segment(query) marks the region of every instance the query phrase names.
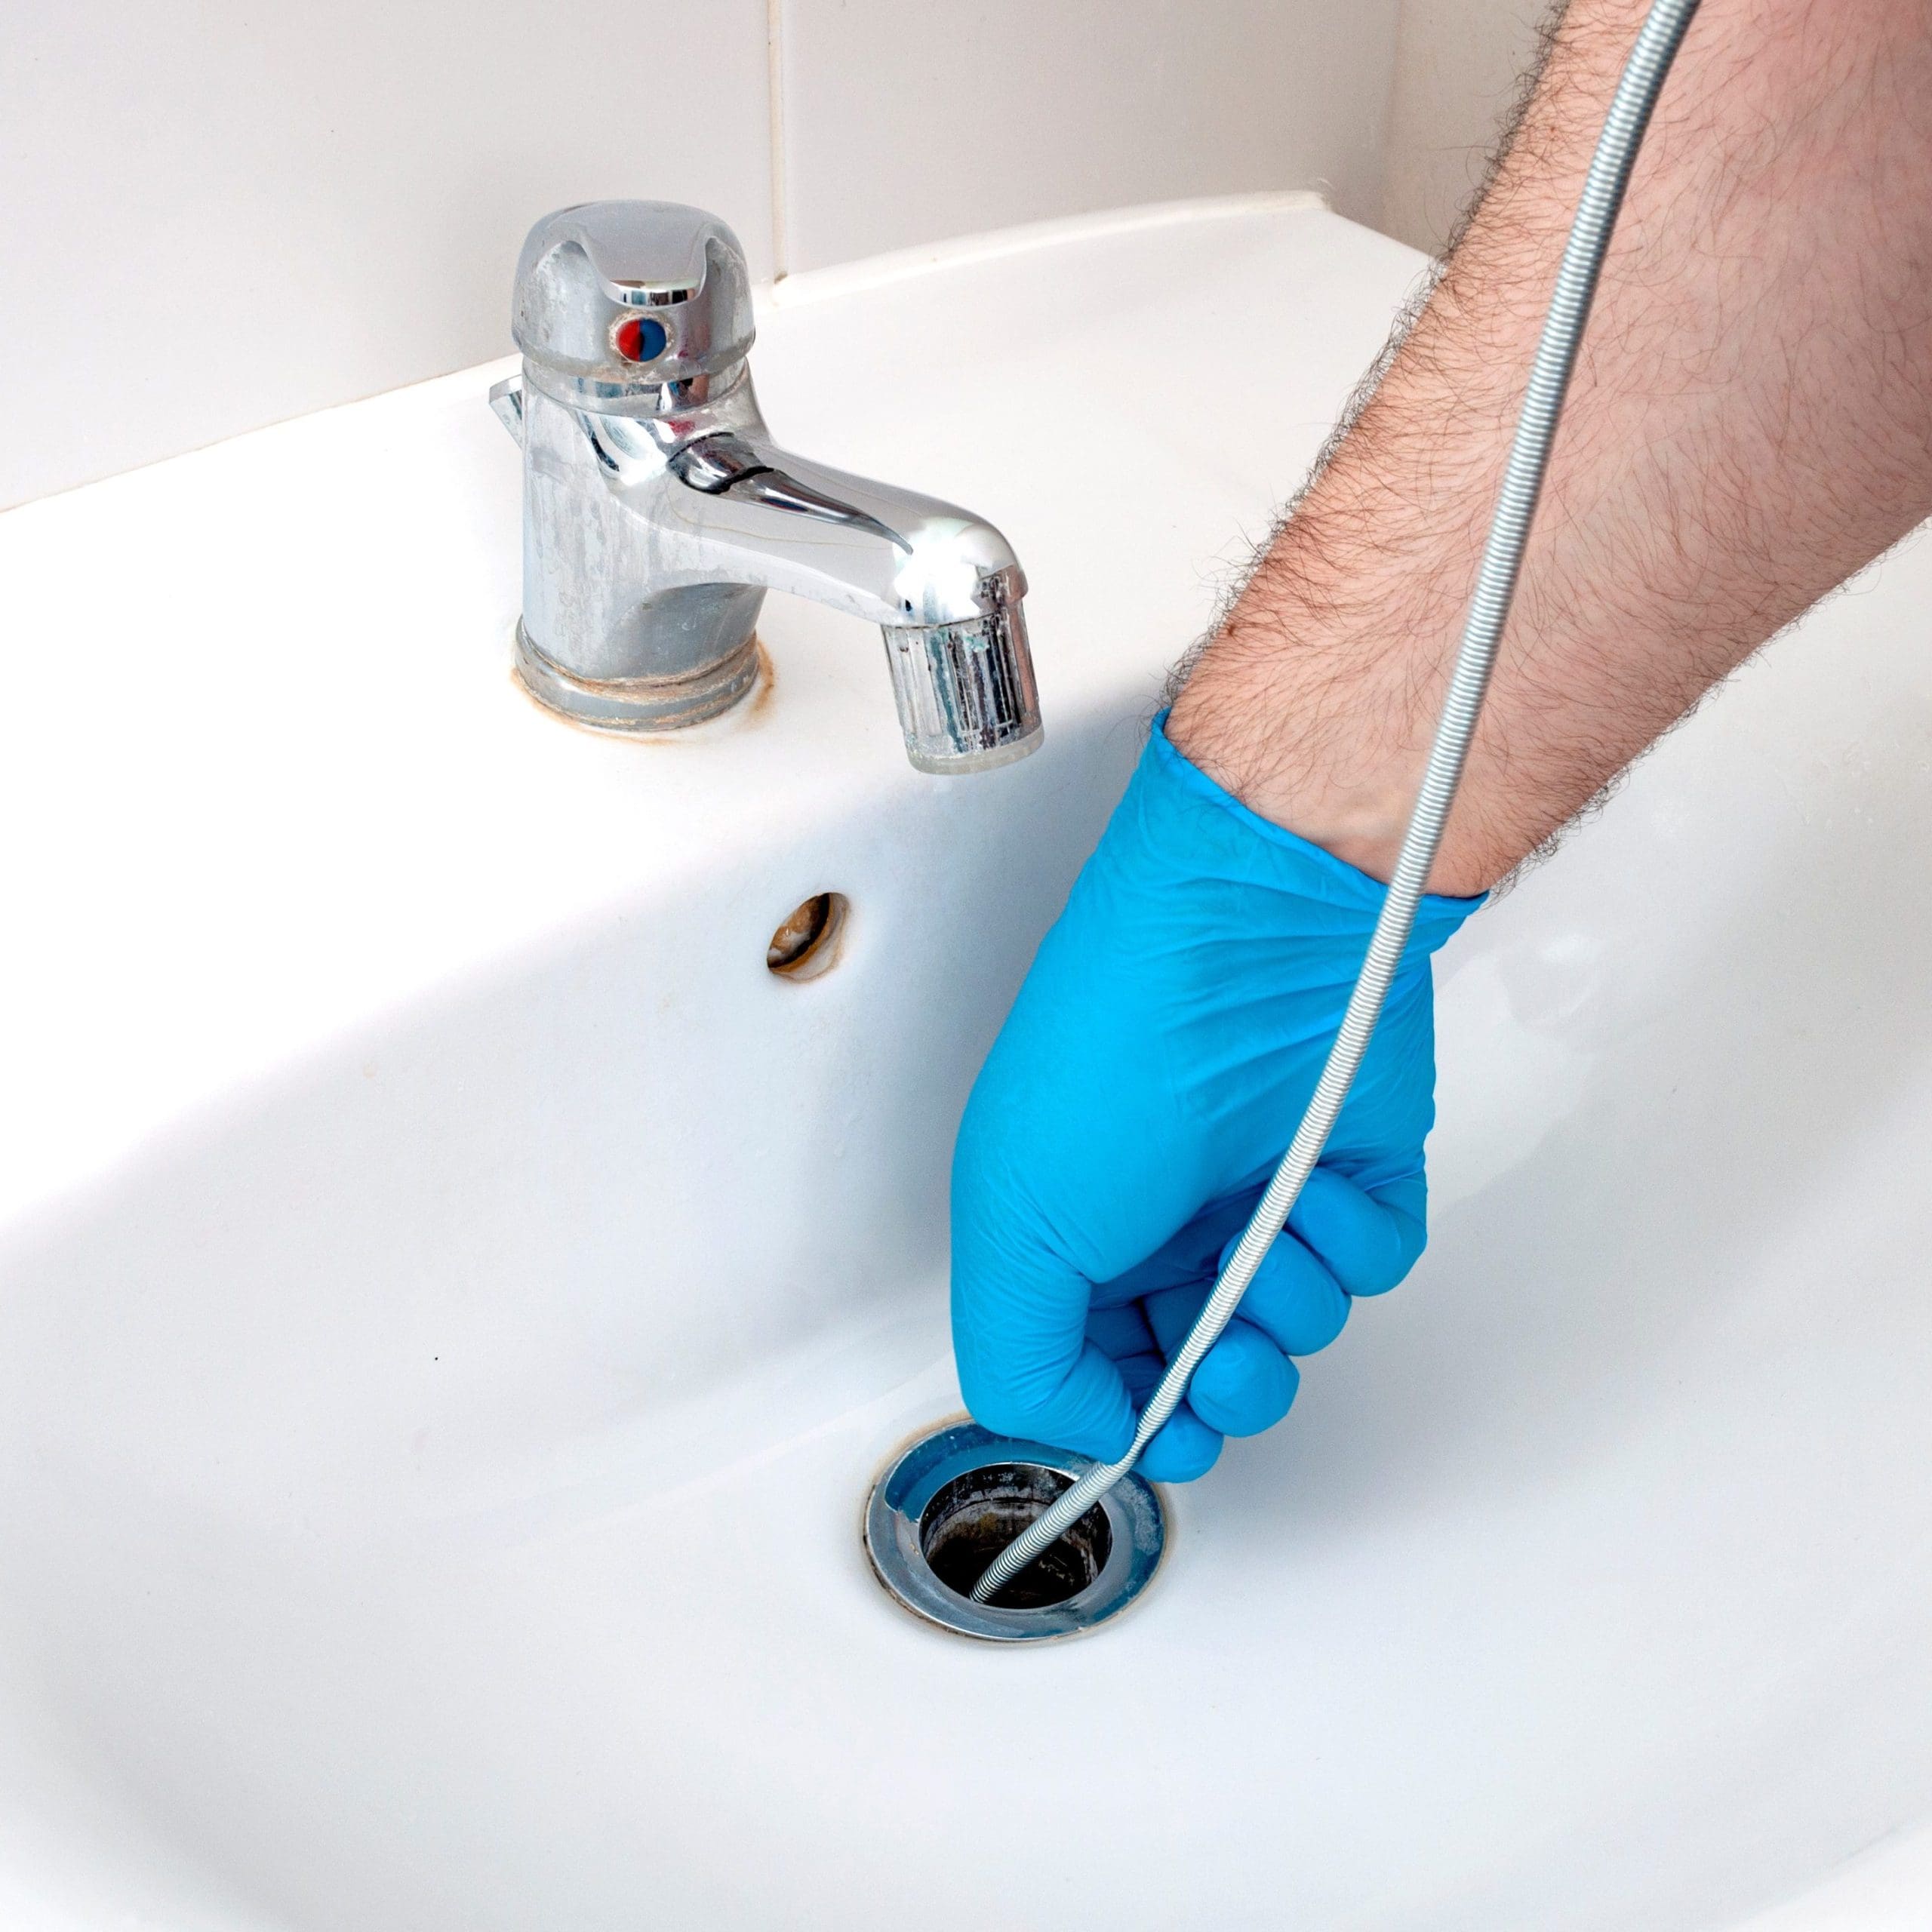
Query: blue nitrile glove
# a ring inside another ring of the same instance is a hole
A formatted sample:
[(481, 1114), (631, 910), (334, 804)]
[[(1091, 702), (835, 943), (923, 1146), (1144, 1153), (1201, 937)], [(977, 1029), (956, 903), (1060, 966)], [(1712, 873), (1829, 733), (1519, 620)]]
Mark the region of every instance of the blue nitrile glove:
[[(964, 1397), (984, 1426), (1111, 1460), (1129, 1447), (1137, 1411), (1180, 1343), (1299, 1122), (1343, 1013), (1384, 894), (1381, 884), (1247, 810), (1169, 745), (1159, 719), (1121, 804), (1040, 950), (973, 1091), (956, 1146), (952, 1177), (952, 1323)], [(1292, 1358), (1323, 1348), (1343, 1327), (1352, 1297), (1387, 1291), (1413, 1266), (1425, 1243), (1424, 1140), (1434, 1118), (1431, 955), (1481, 901), (1426, 897), (1367, 1053), (1320, 1163), (1229, 1327), (1199, 1367), (1186, 1401), (1149, 1445), (1140, 1466), (1150, 1478), (1186, 1481), (1211, 1467), (1224, 1435), (1257, 1433), (1286, 1414), (1299, 1380)]]

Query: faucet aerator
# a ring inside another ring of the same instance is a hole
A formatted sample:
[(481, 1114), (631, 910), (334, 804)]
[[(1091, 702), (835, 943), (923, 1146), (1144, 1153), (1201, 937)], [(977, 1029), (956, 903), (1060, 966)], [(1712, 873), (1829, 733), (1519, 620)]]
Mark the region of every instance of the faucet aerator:
[(1043, 736), (1022, 607), (1017, 601), (982, 617), (944, 625), (886, 627), (884, 632), (888, 661), (908, 757), (916, 769), (940, 776), (979, 772), (1014, 761), (1038, 748)]

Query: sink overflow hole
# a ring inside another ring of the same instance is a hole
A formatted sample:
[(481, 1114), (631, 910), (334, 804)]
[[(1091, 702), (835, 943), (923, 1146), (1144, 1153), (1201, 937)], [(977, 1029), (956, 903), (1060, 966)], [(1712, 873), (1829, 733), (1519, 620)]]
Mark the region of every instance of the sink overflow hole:
[[(945, 1484), (933, 1497), (920, 1518), (919, 1545), (934, 1575), (958, 1595), (966, 1598), (1001, 1549), (1036, 1519), (1070, 1484), (1066, 1475), (1034, 1463), (995, 1463), (969, 1471)], [(1038, 1609), (1063, 1603), (1091, 1585), (1105, 1567), (1112, 1548), (1112, 1532), (1102, 1507), (1097, 1503), (1060, 1539), (1019, 1574), (991, 1601), (1006, 1609)]]
[(827, 892), (817, 894), (799, 904), (775, 930), (768, 944), (766, 964), (772, 973), (794, 980), (811, 979), (828, 969), (837, 959), (839, 940), (849, 911), (849, 902), (841, 893)]

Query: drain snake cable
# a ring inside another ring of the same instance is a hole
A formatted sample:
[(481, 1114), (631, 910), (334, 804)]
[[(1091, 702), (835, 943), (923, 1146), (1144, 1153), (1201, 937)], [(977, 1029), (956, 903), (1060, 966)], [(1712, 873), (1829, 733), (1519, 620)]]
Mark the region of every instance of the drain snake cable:
[(985, 1604), (1130, 1472), (1148, 1443), (1180, 1404), (1195, 1370), (1226, 1327), (1320, 1156), (1364, 1055), (1405, 945), (1452, 804), (1512, 598), (1561, 412), (1611, 235), (1638, 149), (1666, 78), (1700, 0), (1654, 0), (1626, 63), (1594, 155), (1557, 275), (1444, 703), (1418, 795), (1376, 925), (1335, 1040), (1299, 1128), (1201, 1311), (1141, 1414), (1130, 1448), (1118, 1461), (1093, 1466), (996, 1557), (973, 1591), (973, 1601)]

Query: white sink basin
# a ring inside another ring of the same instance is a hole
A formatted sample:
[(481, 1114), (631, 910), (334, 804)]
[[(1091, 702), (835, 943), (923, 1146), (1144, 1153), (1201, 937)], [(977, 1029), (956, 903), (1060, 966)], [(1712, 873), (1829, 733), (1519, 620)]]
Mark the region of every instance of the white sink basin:
[[(484, 406), (489, 368), (261, 434), (0, 519), (5, 624), (0, 1266), (0, 1925), (214, 1932), (635, 1932), (637, 1927), (1553, 1932), (1908, 1927), (1932, 1918), (1932, 1318), (1925, 1255), (1932, 1151), (1932, 549), (1909, 546), (1674, 737), (1562, 858), (1473, 924), (1444, 958), (1435, 1244), (1417, 1277), (1309, 1367), (1296, 1415), (1171, 1501), (1171, 1557), (1145, 1604), (1088, 1641), (1016, 1654), (945, 1637), (897, 1609), (870, 1578), (857, 1534), (863, 1493), (897, 1444), (958, 1405), (944, 1329), (944, 1172), (957, 1109), (1025, 963), (1125, 775), (1168, 663), (1208, 619), (1217, 581), (1298, 478), (1419, 265), (1412, 254), (1291, 196), (1096, 223), (786, 285), (755, 358), (770, 418), (794, 448), (973, 505), (1004, 528), (1027, 564), (1048, 747), (1005, 772), (937, 781), (905, 765), (877, 638), (849, 621), (774, 599), (764, 626), (776, 684), (744, 712), (668, 743), (613, 742), (540, 715), (508, 675), (518, 593), (515, 453)], [(853, 907), (843, 958), (806, 984), (767, 973), (766, 937), (795, 904), (832, 889)]]

